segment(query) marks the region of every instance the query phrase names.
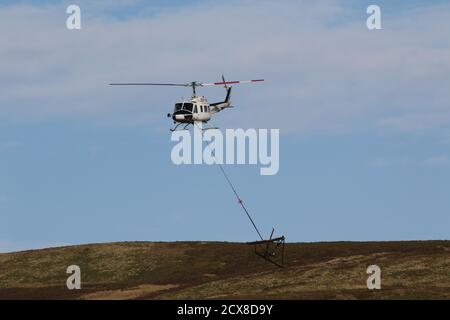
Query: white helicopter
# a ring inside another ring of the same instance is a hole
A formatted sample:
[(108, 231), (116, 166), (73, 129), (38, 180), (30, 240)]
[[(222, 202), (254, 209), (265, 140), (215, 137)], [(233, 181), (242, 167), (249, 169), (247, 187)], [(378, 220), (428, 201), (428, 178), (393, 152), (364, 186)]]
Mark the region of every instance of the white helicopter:
[[(173, 86), (192, 87), (193, 93), (191, 97), (175, 104), (173, 114), (167, 114), (167, 118), (172, 118), (176, 126), (171, 131), (177, 130), (180, 125), (185, 125), (183, 129), (184, 131), (190, 125), (198, 121), (206, 123), (212, 118), (212, 115), (227, 108), (232, 108), (230, 100), (231, 96), (232, 85), (248, 83), (256, 83), (265, 81), (263, 79), (240, 81), (225, 81), (224, 75), (222, 78), (222, 82), (208, 83), (203, 83), (193, 82), (181, 84), (169, 83), (112, 83), (109, 85), (118, 86)], [(216, 86), (222, 84), (225, 88), (227, 93), (224, 101), (210, 104), (204, 96), (198, 96), (196, 92), (196, 87)]]
[[(112, 83), (109, 85), (118, 86), (174, 86), (191, 87), (193, 92), (191, 97), (175, 104), (173, 114), (167, 114), (167, 118), (172, 118), (176, 126), (170, 131), (176, 131), (180, 125), (185, 125), (182, 130), (186, 130), (188, 126), (197, 122), (207, 123), (211, 119), (213, 114), (217, 113), (227, 108), (232, 108), (230, 100), (231, 96), (232, 85), (248, 83), (264, 82), (264, 79), (240, 81), (226, 81), (222, 74), (222, 82), (206, 83), (193, 82), (181, 84), (169, 83)], [(223, 168), (221, 164), (217, 163), (226, 179), (230, 185), (240, 204), (247, 215), (261, 240), (253, 242), (248, 242), (249, 245), (254, 245), (256, 254), (279, 267), (283, 267), (284, 261), (284, 256), (285, 236), (273, 238), (274, 228), (268, 240), (264, 240), (259, 230), (255, 224), (244, 204)], [(223, 102), (208, 103), (206, 97), (197, 95), (196, 90), (197, 87), (215, 86), (222, 85), (226, 88), (226, 96)], [(278, 260), (281, 253), (281, 261)], [(206, 130), (216, 128), (207, 128)]]

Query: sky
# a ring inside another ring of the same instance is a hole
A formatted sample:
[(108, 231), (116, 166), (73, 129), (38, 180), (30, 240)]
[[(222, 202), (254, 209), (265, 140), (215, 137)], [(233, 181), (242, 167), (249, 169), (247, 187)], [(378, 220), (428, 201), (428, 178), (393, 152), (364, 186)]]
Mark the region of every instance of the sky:
[[(107, 86), (112, 82), (162, 82), (217, 81), (223, 73), (229, 80), (266, 79), (263, 84), (234, 87), (232, 99), (235, 108), (216, 115), (212, 124), (221, 128), (280, 128), (280, 170), (276, 176), (261, 176), (256, 165), (226, 165), (226, 169), (263, 234), (269, 235), (272, 227), (291, 242), (435, 239), (450, 239), (450, 199), (448, 195), (450, 176), (450, 3), (446, 1), (355, 1), (351, 0), (297, 1), (149, 1), (131, 0), (109, 1), (1, 1), (0, 7), (0, 252), (73, 244), (116, 241), (175, 241), (184, 240), (253, 241), (257, 236), (216, 166), (175, 166), (171, 161), (170, 121), (165, 117), (179, 99), (190, 94), (185, 88), (123, 88)], [(66, 7), (77, 3), (82, 9), (82, 30), (66, 30)], [(368, 31), (366, 7), (371, 4), (380, 5), (382, 15), (382, 30)], [(199, 92), (213, 102), (224, 98), (224, 88), (201, 88)]]

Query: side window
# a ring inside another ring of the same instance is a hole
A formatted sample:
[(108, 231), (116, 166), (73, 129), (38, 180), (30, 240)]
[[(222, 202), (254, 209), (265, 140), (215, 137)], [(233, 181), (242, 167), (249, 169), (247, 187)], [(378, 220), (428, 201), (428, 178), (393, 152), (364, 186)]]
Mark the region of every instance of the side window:
[(201, 107), (201, 111), (204, 112), (205, 112), (203, 104)]
[(193, 113), (197, 113), (197, 105), (194, 105)]

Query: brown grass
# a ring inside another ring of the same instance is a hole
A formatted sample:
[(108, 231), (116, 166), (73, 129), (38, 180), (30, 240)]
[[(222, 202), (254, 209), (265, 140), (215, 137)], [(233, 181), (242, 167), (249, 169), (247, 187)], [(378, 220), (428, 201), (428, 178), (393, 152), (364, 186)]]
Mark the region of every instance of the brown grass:
[[(195, 299), (352, 299), (450, 299), (450, 241), (413, 242), (319, 243), (288, 244), (286, 249), (287, 259), (285, 268), (280, 269), (255, 256), (250, 246), (238, 243), (198, 242), (155, 243), (140, 242), (87, 245), (4, 254), (0, 254), (0, 299)], [(382, 270), (382, 291), (369, 291), (366, 287), (366, 267), (376, 263)], [(69, 291), (65, 286), (67, 277), (66, 268), (72, 264), (80, 265), (82, 272), (82, 291)]]

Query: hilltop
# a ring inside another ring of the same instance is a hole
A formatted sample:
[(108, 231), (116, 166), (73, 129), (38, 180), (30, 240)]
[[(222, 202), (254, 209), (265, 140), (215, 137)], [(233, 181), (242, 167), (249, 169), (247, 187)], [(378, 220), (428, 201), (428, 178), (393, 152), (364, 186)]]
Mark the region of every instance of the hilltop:
[[(0, 299), (203, 299), (415, 299), (450, 299), (450, 241), (411, 241), (407, 242), (346, 242), (324, 243), (286, 243), (286, 262), (284, 268), (278, 268), (253, 254), (253, 248), (241, 243), (207, 242), (176, 242), (170, 243), (136, 242), (84, 245), (0, 254)], [(374, 263), (382, 269), (382, 290), (369, 291), (366, 286), (366, 268)], [(69, 291), (66, 287), (66, 267), (74, 264), (80, 266), (82, 274), (82, 290)]]

